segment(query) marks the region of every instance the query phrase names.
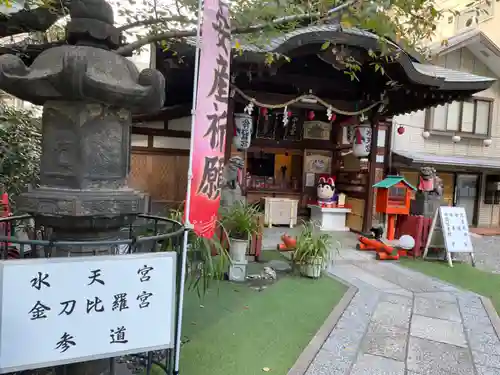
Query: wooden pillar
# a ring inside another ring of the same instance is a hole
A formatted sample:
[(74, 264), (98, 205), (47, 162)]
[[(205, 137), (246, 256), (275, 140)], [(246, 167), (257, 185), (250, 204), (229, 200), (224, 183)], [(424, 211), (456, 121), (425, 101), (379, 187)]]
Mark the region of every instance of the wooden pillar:
[(377, 112), (372, 118), (371, 123), (372, 135), (370, 153), (369, 158), (368, 175), (366, 187), (366, 195), (363, 220), (362, 232), (368, 232), (372, 225), (373, 206), (374, 200), (374, 190), (372, 186), (375, 184), (376, 164), (377, 153), (378, 135), (378, 128), (379, 117)]
[(393, 173), (391, 171), (392, 169), (392, 150), (393, 130), (393, 125), (392, 120), (390, 121), (385, 121), (386, 125), (385, 149), (384, 154), (384, 177), (388, 177), (386, 176)]
[(226, 130), (226, 141), (224, 155), (224, 159), (226, 163), (231, 156), (231, 151), (233, 139), (234, 131), (234, 116), (235, 102), (234, 98), (230, 96), (228, 99), (227, 117)]

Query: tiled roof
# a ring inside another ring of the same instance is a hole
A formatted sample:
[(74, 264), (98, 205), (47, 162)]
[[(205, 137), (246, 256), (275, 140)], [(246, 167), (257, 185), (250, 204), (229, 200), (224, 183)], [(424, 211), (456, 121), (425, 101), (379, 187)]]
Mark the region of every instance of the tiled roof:
[(493, 78), (475, 75), (470, 73), (444, 68), (436, 65), (428, 64), (422, 64), (413, 62), (413, 66), (421, 73), (429, 76), (443, 78), (447, 81), (452, 82), (476, 82), (480, 81), (487, 82), (492, 82), (496, 80)]
[[(252, 44), (242, 44), (241, 49), (246, 52), (255, 53), (259, 53), (272, 52), (277, 50), (285, 43), (293, 38), (300, 36), (310, 35), (309, 39), (315, 42), (321, 43), (327, 40), (320, 37), (315, 41), (315, 33), (336, 32), (341, 32), (348, 35), (364, 37), (376, 40), (380, 38), (374, 33), (356, 28), (344, 28), (337, 24), (326, 24), (322, 25), (312, 26), (302, 28), (298, 28), (290, 32), (271, 39), (260, 45)], [(485, 83), (497, 81), (496, 79), (488, 77), (480, 76), (465, 72), (448, 69), (430, 64), (424, 64), (417, 62), (417, 59), (411, 56), (394, 43), (388, 42), (393, 46), (401, 51), (413, 66), (417, 72), (425, 76), (443, 79), (445, 82), (460, 83)], [(187, 38), (187, 42), (192, 46), (196, 46), (196, 38)], [(302, 41), (303, 45), (308, 41)], [(300, 41), (296, 42), (300, 45)]]
[[(253, 52), (269, 52), (273, 51), (289, 39), (300, 35), (321, 32), (338, 32), (340, 31), (347, 34), (366, 37), (376, 39), (380, 39), (376, 34), (363, 30), (355, 28), (343, 28), (338, 24), (325, 24), (323, 25), (311, 26), (303, 28), (298, 28), (284, 35), (271, 39), (264, 48), (253, 45), (242, 45), (242, 50)], [(389, 43), (399, 49), (400, 47), (393, 43)]]
[[(368, 37), (374, 39), (380, 39), (376, 34), (363, 30), (355, 28), (343, 28), (338, 24), (323, 24), (325, 25), (310, 26), (302, 28), (298, 28), (286, 34), (265, 41), (264, 45), (260, 46), (253, 44), (242, 44), (241, 48), (243, 51), (260, 53), (273, 51), (288, 40), (294, 37), (306, 34), (309, 34), (321, 32), (338, 32), (340, 31), (347, 34)], [(189, 37), (185, 40), (191, 45), (196, 45), (196, 37)], [(390, 41), (389, 43), (399, 49), (401, 48)], [(235, 47), (236, 40), (232, 42)]]
[(375, 188), (389, 188), (396, 185), (401, 182), (403, 183), (413, 190), (417, 189), (411, 185), (404, 177), (400, 176), (388, 176), (374, 185), (372, 186)]

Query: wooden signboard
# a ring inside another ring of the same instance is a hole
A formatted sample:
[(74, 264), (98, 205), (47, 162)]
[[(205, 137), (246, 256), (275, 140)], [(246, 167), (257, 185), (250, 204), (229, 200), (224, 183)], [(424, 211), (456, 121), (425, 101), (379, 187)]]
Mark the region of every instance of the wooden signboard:
[(435, 213), (429, 233), (423, 256), (424, 260), (426, 258), (430, 247), (435, 248), (445, 249), (446, 253), (446, 258), (450, 266), (453, 267), (452, 258), (452, 253), (469, 253), (471, 257), (472, 265), (475, 266), (475, 261), (473, 251), (473, 247), (469, 231), (467, 217), (464, 207), (455, 207), (441, 206)]

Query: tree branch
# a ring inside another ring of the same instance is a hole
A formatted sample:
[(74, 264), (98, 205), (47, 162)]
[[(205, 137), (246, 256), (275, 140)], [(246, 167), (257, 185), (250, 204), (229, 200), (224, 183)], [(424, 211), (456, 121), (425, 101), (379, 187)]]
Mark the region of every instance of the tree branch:
[[(154, 35), (150, 35), (131, 43), (117, 49), (116, 52), (122, 55), (127, 55), (147, 44), (149, 44), (168, 39), (184, 37), (190, 37), (198, 35), (196, 29), (191, 30), (168, 32)], [(293, 22), (298, 22), (313, 19), (319, 19), (325, 15), (317, 12), (312, 14), (304, 14), (291, 16), (287, 16), (279, 18), (270, 23), (256, 25), (243, 28), (236, 28), (231, 31), (231, 35), (242, 35), (256, 32), (270, 26), (278, 26)], [(356, 3), (358, 0), (350, 0), (332, 9), (326, 14), (330, 15), (338, 12)]]
[(6, 46), (0, 46), (0, 55), (7, 54), (13, 54), (19, 56), (23, 61), (31, 63), (38, 55), (47, 49), (66, 44), (66, 41), (57, 41), (55, 42), (39, 44), (23, 44), (23, 42), (16, 44), (4, 45)]
[(8, 15), (0, 15), (0, 38), (27, 32), (31, 32), (35, 31), (44, 32), (50, 27), (59, 19), (64, 16), (63, 5), (58, 8), (45, 8), (41, 7), (31, 10), (24, 10)]
[(180, 16), (176, 16), (178, 17), (173, 17), (153, 19), (147, 19), (141, 20), (124, 25), (117, 28), (120, 32), (122, 32), (128, 30), (132, 28), (143, 26), (148, 26), (157, 24), (162, 23), (174, 22), (185, 23), (194, 23), (194, 21), (189, 21), (186, 17)]

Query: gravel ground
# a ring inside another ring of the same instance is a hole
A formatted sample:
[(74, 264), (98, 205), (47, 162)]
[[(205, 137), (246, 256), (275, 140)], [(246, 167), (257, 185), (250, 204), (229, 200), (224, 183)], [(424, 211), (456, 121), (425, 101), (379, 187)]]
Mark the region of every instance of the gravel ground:
[(485, 271), (496, 273), (500, 273), (500, 236), (483, 236), (479, 237), (476, 235), (471, 237), (472, 239), (476, 263), (476, 267)]

